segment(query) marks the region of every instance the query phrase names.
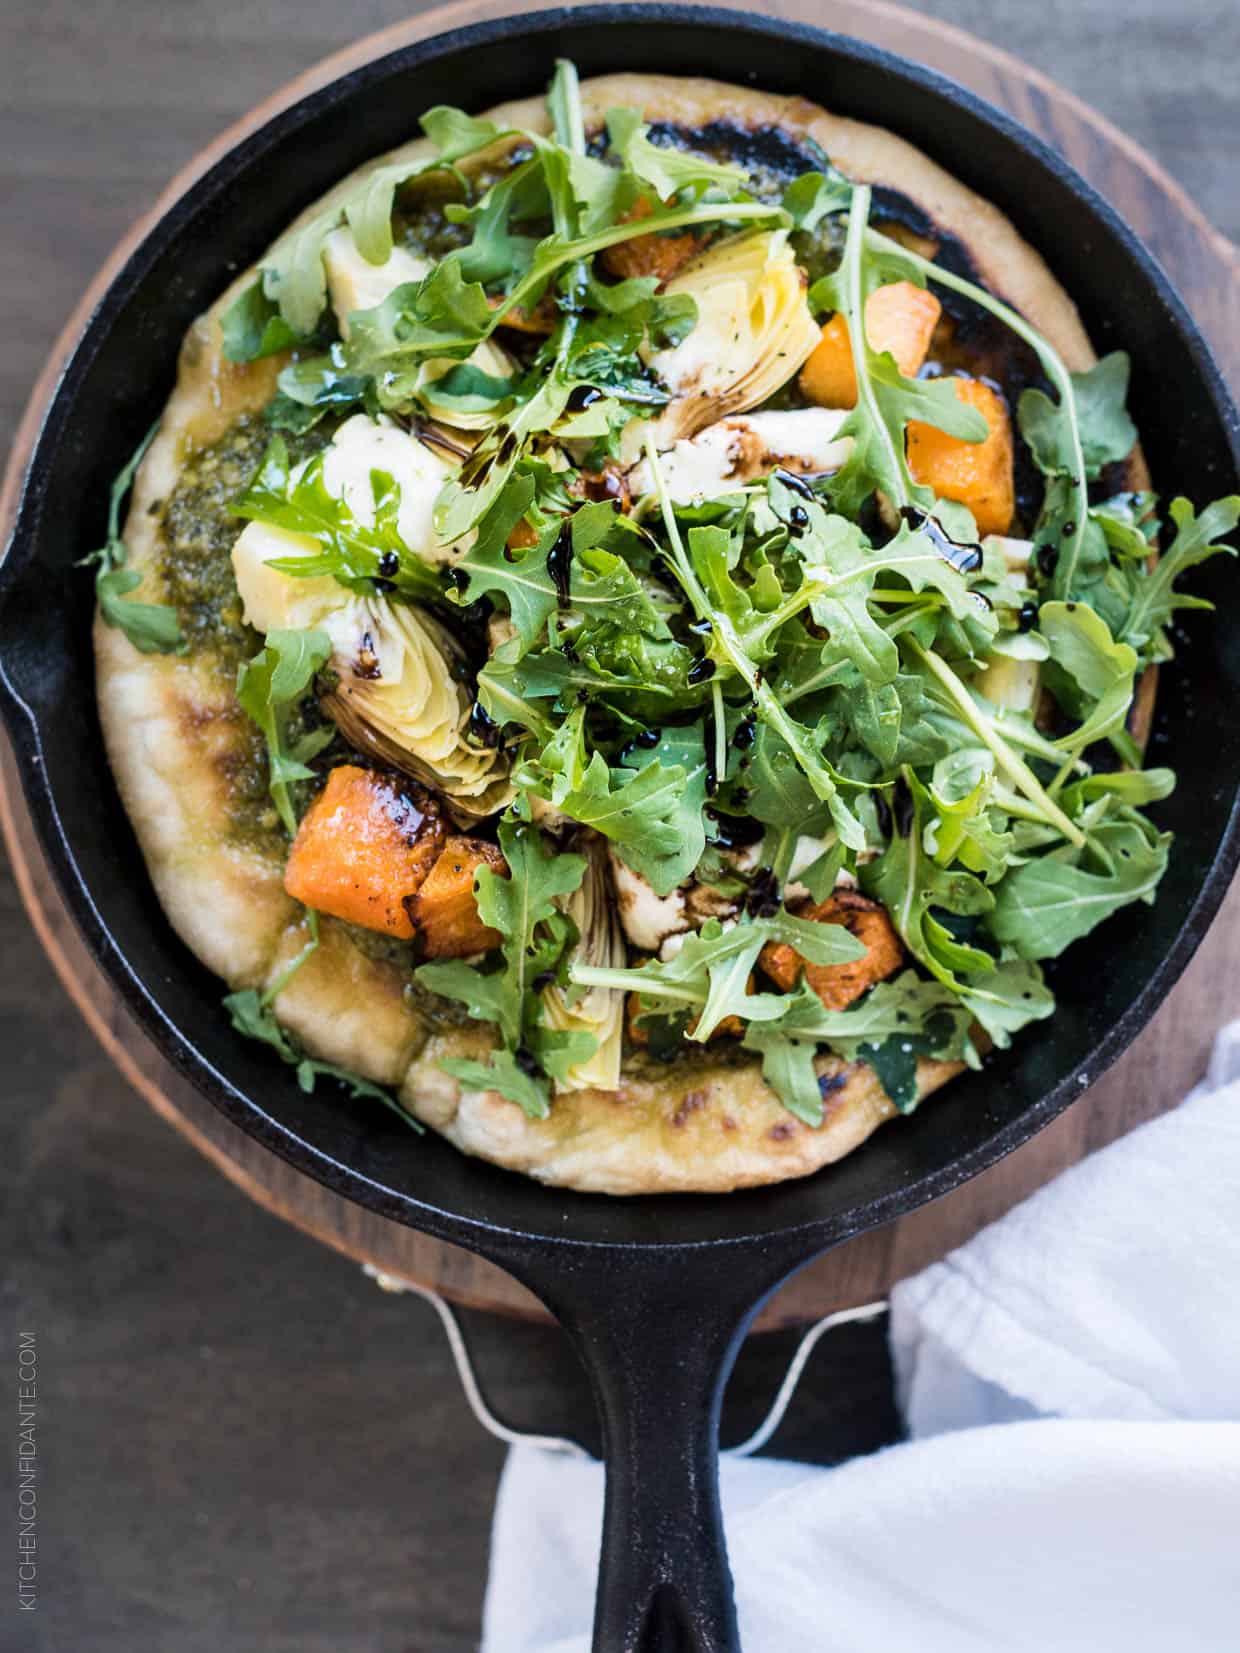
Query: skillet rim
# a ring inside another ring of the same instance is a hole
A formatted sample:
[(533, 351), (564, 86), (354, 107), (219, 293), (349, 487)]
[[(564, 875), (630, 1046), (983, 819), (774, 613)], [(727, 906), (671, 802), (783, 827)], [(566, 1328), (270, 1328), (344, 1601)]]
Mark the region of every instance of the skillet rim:
[[(20, 763), (25, 794), (56, 879), (97, 961), (163, 1054), (188, 1075), (231, 1122), (304, 1173), (354, 1202), (415, 1228), (485, 1251), (498, 1240), (578, 1251), (718, 1250), (793, 1242), (806, 1255), (903, 1215), (956, 1188), (1033, 1136), (1081, 1094), (1084, 1072), (1092, 1083), (1136, 1037), (1183, 970), (1209, 927), (1240, 860), (1240, 776), (1236, 777), (1228, 818), (1214, 855), (1170, 945), (1126, 1010), (1074, 1068), (980, 1144), (883, 1195), (824, 1217), (702, 1239), (585, 1238), (508, 1226), (440, 1206), (431, 1199), (393, 1188), (324, 1151), (265, 1111), (261, 1103), (224, 1077), (189, 1036), (171, 1023), (134, 969), (99, 911), (66, 839), (41, 759), (38, 715), (21, 700), (0, 651), (0, 701)], [(327, 109), (360, 97), (370, 79), (388, 79), (399, 67), (571, 27), (683, 24), (810, 45), (843, 61), (862, 62), (895, 80), (963, 106), (973, 118), (994, 129), (1038, 172), (1048, 172), (1079, 202), (1161, 297), (1208, 401), (1223, 427), (1233, 466), (1240, 471), (1240, 421), (1216, 363), (1171, 280), (1119, 213), (1049, 146), (1014, 119), (944, 75), (857, 39), (797, 22), (705, 6), (606, 4), (516, 14), (444, 32), (365, 60), (289, 104), (241, 136), (148, 223), (86, 319), (42, 413), (0, 573), (0, 610), (37, 554), (40, 507), (58, 442), (78, 386), (99, 343), (154, 257), (175, 246), (203, 204), (276, 143)], [(584, 1208), (615, 1200), (551, 1187), (546, 1196)], [(716, 1201), (724, 1196), (627, 1196), (626, 1207), (656, 1200), (664, 1210), (680, 1199)]]

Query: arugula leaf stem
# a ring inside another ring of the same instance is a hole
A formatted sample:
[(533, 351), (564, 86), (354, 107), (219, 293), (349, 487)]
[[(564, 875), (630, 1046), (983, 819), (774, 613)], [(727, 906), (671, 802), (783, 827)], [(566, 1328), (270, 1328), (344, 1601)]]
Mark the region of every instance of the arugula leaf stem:
[[(828, 804), (838, 797), (837, 789), (823, 772), (823, 758), (806, 745), (806, 731), (791, 719), (745, 649), (730, 618), (722, 612), (713, 610), (690, 562), (675, 517), (653, 436), (648, 433), (645, 440), (645, 453), (655, 485), (665, 528), (672, 548), (673, 565), (699, 620), (709, 622), (719, 653), (745, 683), (761, 717), (784, 739), (817, 796)], [(862, 848), (865, 840), (859, 824), (853, 821), (847, 835), (854, 840), (849, 847)]]
[(279, 973), (263, 992), (260, 999), (260, 1006), (266, 1010), (285, 989), (296, 974), (320, 946), (319, 915), (314, 908), (305, 908), (304, 913), (310, 938), (306, 943)]
[(185, 653), (187, 646), (175, 609), (169, 605), (136, 601), (125, 595), (142, 584), (142, 575), (126, 567), (129, 553), (120, 533), (121, 506), (132, 488), (138, 469), (158, 430), (160, 421), (155, 421), (113, 482), (110, 493), (106, 544), (78, 560), (75, 566), (96, 566), (95, 589), (101, 617), (107, 625), (120, 629), (135, 648), (144, 653)]
[(1072, 844), (1081, 849), (1085, 844), (1085, 836), (1048, 794), (1026, 763), (1014, 753), (980, 709), (964, 684), (946, 662), (932, 651), (927, 650), (912, 636), (905, 638), (905, 645), (923, 667), (932, 673), (946, 693), (960, 716), (994, 755), (997, 764), (1019, 792), (1041, 810), (1043, 818), (1053, 824)]
[[(1050, 343), (1017, 312), (978, 285), (904, 247), (873, 228), (864, 229), (866, 243), (877, 252), (892, 255), (914, 267), (929, 280), (962, 294), (993, 314), (1034, 350), (1045, 372), (1058, 391), (1069, 427), (1072, 459), (1072, 482), (1078, 507), (1073, 514), (1074, 527), (1060, 547), (1060, 559), (1057, 571), (1063, 590), (1070, 593), (1075, 578), (1087, 522), (1087, 476), (1075, 392), (1068, 369)], [(852, 317), (849, 322), (855, 360), (858, 345), (852, 335)], [(864, 376), (858, 374), (859, 391)], [(850, 213), (849, 237), (852, 233), (852, 218)]]
[(833, 662), (803, 681), (783, 696), (783, 703), (786, 707), (805, 697), (846, 677), (852, 665), (846, 658)]
[(925, 602), (908, 605), (896, 614), (879, 618), (877, 623), (888, 636), (894, 639), (915, 625), (923, 616), (934, 612), (939, 605), (937, 601), (928, 598)]
[(843, 292), (846, 304), (846, 320), (855, 371), (858, 403), (864, 408), (872, 427), (888, 451), (890, 475), (900, 480), (900, 495), (891, 502), (898, 509), (910, 503), (903, 481), (905, 468), (903, 454), (898, 451), (889, 425), (878, 406), (869, 372), (869, 346), (865, 328), (864, 301), (862, 282), (863, 250), (873, 233), (867, 226), (872, 192), (868, 185), (854, 187), (849, 211), (847, 232), (842, 264)]
[(1013, 792), (1002, 786), (995, 786), (991, 795), (991, 802), (1006, 814), (1045, 826), (1045, 818), (1042, 812), (1017, 793)]
[(906, 605), (918, 604), (927, 611), (944, 606), (944, 599), (936, 593), (875, 587), (868, 594), (868, 600), (876, 602), (895, 603)]
[(727, 734), (722, 685), (717, 677), (711, 681), (714, 733), (714, 773), (717, 784), (726, 778), (727, 762)]
[[(751, 645), (759, 644), (819, 598), (831, 594), (871, 573), (871, 569), (863, 563), (854, 568), (825, 580), (811, 580), (789, 596), (780, 607), (766, 615), (758, 626), (748, 629), (747, 636)], [(925, 594), (894, 589), (873, 590), (866, 594), (868, 601), (896, 602), (907, 606), (921, 603)], [(885, 559), (885, 569), (899, 573), (900, 567), (939, 563), (943, 560), (934, 552), (902, 558)], [(924, 612), (943, 606), (943, 599), (935, 593), (924, 605)]]
[(1076, 760), (1070, 757), (1064, 761), (1059, 770), (1048, 785), (1047, 790), (1049, 796), (1056, 798), (1076, 766)]
[(672, 553), (673, 567), (698, 620), (708, 622), (717, 630), (715, 623), (719, 617), (715, 615), (693, 568), (676, 521), (673, 503), (669, 496), (653, 435), (648, 432), (645, 437), (644, 446), (648, 465), (655, 484), (655, 492)]
[(550, 100), (557, 129), (557, 137), (564, 147), (580, 155), (586, 154), (586, 138), (578, 74), (575, 64), (567, 59), (558, 59)]
[[(488, 338), (512, 309), (520, 307), (531, 294), (545, 286), (548, 278), (569, 264), (592, 257), (596, 253), (644, 234), (711, 223), (765, 219), (785, 220), (787, 216), (763, 201), (699, 205), (675, 210), (654, 219), (633, 219), (596, 232), (573, 243), (540, 263), (536, 257), (532, 269), (514, 287), (493, 312), (486, 330), (480, 337)], [(436, 343), (427, 349), (440, 352), (446, 347)], [(476, 343), (480, 340), (472, 336), (459, 344)], [(457, 341), (448, 340), (447, 346), (455, 346)]]

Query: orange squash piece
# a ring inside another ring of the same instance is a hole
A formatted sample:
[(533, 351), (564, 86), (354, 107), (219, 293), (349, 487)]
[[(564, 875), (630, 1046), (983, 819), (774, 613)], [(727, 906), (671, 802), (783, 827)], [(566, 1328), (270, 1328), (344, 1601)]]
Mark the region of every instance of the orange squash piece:
[(836, 965), (808, 964), (789, 943), (771, 942), (764, 947), (758, 962), (781, 991), (791, 992), (804, 968), (805, 978), (828, 1010), (843, 1010), (877, 982), (896, 972), (904, 961), (904, 949), (892, 922), (880, 904), (854, 891), (844, 890), (833, 893), (827, 900), (803, 910), (798, 916), (807, 920), (842, 924), (867, 950), (864, 958)]
[[(680, 234), (650, 233), (606, 248), (598, 255), (607, 272), (619, 279), (656, 276), (661, 286), (671, 279), (694, 255), (698, 246), (698, 239), (691, 230)], [(638, 220), (650, 216), (653, 210), (651, 203), (644, 197), (638, 200), (627, 215), (628, 220)]]
[(507, 547), (512, 550), (522, 550), (531, 548), (538, 544), (539, 536), (535, 529), (523, 518), (520, 518), (508, 536)]
[(457, 958), (491, 950), (503, 940), (499, 932), (483, 923), (478, 911), (474, 881), (479, 868), (487, 866), (500, 876), (508, 876), (507, 863), (497, 846), (484, 840), (463, 836), (449, 837), (429, 874), (407, 906), (428, 959)]
[[(877, 353), (890, 352), (903, 375), (913, 378), (925, 361), (942, 306), (933, 294), (905, 280), (878, 287), (865, 303), (866, 335), (871, 346)], [(853, 408), (857, 399), (857, 383), (846, 319), (838, 312), (822, 328), (820, 341), (801, 370), (799, 384), (804, 396), (820, 405), (835, 408)]]
[[(546, 335), (553, 331), (559, 318), (559, 313), (553, 295), (546, 292), (530, 310), (518, 307), (508, 310), (499, 325), (527, 334)], [(498, 295), (488, 298), (489, 307), (496, 309), (504, 302)]]
[(958, 398), (981, 411), (990, 429), (984, 441), (973, 444), (947, 434), (930, 424), (912, 420), (907, 427), (907, 453), (909, 468), (916, 481), (932, 488), (938, 496), (959, 502), (971, 509), (980, 536), (1008, 533), (1015, 507), (1013, 438), (1010, 417), (1002, 395), (981, 380), (956, 376), (951, 380)]
[(407, 940), (415, 934), (405, 904), (425, 880), (442, 848), (446, 833), (436, 805), (421, 789), (356, 766), (344, 765), (332, 769), (324, 788), (304, 816), (290, 851), (284, 878), (285, 891), (306, 906), (357, 925)]

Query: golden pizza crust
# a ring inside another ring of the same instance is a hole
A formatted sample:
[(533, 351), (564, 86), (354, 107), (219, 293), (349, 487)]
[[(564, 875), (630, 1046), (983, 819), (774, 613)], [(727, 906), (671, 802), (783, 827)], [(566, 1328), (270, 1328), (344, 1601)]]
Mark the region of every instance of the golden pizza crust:
[[(481, 1025), (431, 1031), (406, 997), (400, 970), (363, 952), (339, 926), (327, 922), (320, 947), (275, 1001), (279, 1018), (313, 1055), (397, 1088), (404, 1106), (463, 1150), (552, 1184), (606, 1193), (721, 1192), (806, 1175), (850, 1152), (896, 1112), (871, 1069), (824, 1056), (818, 1063), (825, 1096), (825, 1123), (813, 1130), (791, 1116), (761, 1079), (758, 1064), (675, 1063), (652, 1078), (649, 1065), (626, 1075), (619, 1093), (584, 1091), (558, 1097), (547, 1121), (532, 1121), (496, 1094), (465, 1090), (439, 1066), (444, 1057), (485, 1055), (491, 1038)], [(305, 941), (304, 921), (281, 885), (286, 846), (278, 833), (240, 838), (230, 816), (230, 777), (247, 736), (230, 677), (201, 653), (191, 659), (141, 654), (117, 631), (95, 622), (98, 702), (109, 758), (162, 905), (185, 944), (233, 988), (268, 984)], [(999, 211), (900, 138), (879, 128), (828, 114), (810, 102), (702, 80), (620, 74), (582, 83), (588, 129), (617, 106), (641, 107), (649, 118), (698, 128), (716, 120), (814, 138), (849, 177), (897, 188), (967, 247), (984, 282), (1023, 312), (1075, 370), (1095, 360), (1073, 303), (1038, 255)], [(131, 567), (143, 575), (140, 600), (160, 601), (158, 502), (169, 497), (185, 458), (222, 435), (239, 415), (267, 403), (282, 359), (237, 366), (222, 358), (219, 316), (254, 273), (246, 271), (190, 331), (182, 351), (177, 386), (138, 475), (125, 532)], [(289, 232), (345, 197), (377, 166), (426, 154), (425, 139), (370, 162), (300, 216)], [(497, 123), (547, 130), (544, 102), (538, 97), (491, 111)], [(918, 1089), (923, 1098), (960, 1071), (960, 1065), (921, 1060)]]

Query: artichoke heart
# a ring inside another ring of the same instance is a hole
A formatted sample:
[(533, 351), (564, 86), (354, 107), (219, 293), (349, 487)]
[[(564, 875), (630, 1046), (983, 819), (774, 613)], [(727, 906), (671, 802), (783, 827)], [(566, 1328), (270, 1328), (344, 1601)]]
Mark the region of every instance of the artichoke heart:
[[(361, 413), (345, 421), (336, 432), (323, 456), (322, 481), (325, 489), (361, 527), (373, 528), (376, 516), (373, 475), (388, 476), (400, 492), (395, 528), (400, 542), (423, 561), (431, 564), (451, 561), (466, 542), (447, 544), (436, 533), (433, 520), (435, 502), (445, 482), (456, 470), (419, 440), (387, 419), (373, 420)], [(269, 567), (276, 560), (317, 555), (323, 548), (313, 536), (257, 520), (249, 522), (234, 543), (231, 558), (246, 622), (259, 631), (316, 626), (323, 615), (347, 600), (348, 590), (329, 574), (300, 577)], [(305, 462), (291, 474), (296, 485), (305, 469)]]
[[(351, 231), (342, 225), (325, 237), (323, 259), (329, 294), (343, 339), (350, 337), (350, 318), (355, 312), (376, 309), (400, 286), (421, 282), (435, 267), (431, 261), (395, 246), (383, 262), (372, 265), (357, 248)], [(435, 358), (420, 365), (411, 393), (432, 418), (461, 430), (484, 430), (497, 422), (504, 399), (500, 394), (487, 394), (485, 381), (478, 383), (475, 394), (436, 394), (436, 386), (461, 362), (452, 358)], [(507, 381), (515, 371), (512, 357), (495, 341), (487, 338), (467, 357), (467, 363), (491, 380)]]
[[(415, 394), (427, 413), (442, 424), (464, 431), (482, 431), (496, 424), (511, 400), (503, 388), (517, 370), (512, 358), (494, 339), (487, 339), (478, 345), (464, 363), (444, 358), (435, 358), (423, 364), (418, 373)], [(473, 393), (449, 395), (438, 389), (453, 370), (463, 366), (475, 368), (485, 379), (475, 381)], [(499, 381), (489, 388), (486, 380)]]
[(432, 616), (417, 607), (376, 598), (351, 598), (320, 622), (333, 642), (333, 665), (339, 681), (321, 703), (351, 743), (437, 789), (452, 801), (454, 815), (477, 820), (505, 806), (512, 796), (507, 759), (497, 747), (472, 739), (469, 729), (472, 701), (459, 675), (460, 654), (452, 637)]
[(666, 295), (688, 294), (697, 302), (698, 320), (686, 338), (674, 348), (644, 353), (647, 364), (673, 393), (673, 399), (659, 419), (659, 447), (668, 446), (726, 415), (757, 407), (795, 375), (821, 338), (806, 299), (806, 281), (783, 230), (736, 236), (714, 245), (694, 260), (666, 285)]
[[(592, 1055), (569, 1068), (563, 1078), (556, 1081), (557, 1092), (591, 1089), (616, 1090), (620, 1082), (625, 994), (617, 989), (596, 987), (585, 990), (571, 1005), (563, 989), (554, 985), (545, 989), (542, 996), (543, 1020), (551, 1030), (566, 1032), (585, 1031), (598, 1041)], [(579, 931), (576, 953), (577, 961), (601, 968), (623, 968), (627, 959), (623, 934), (619, 926), (607, 871), (608, 859), (604, 840), (595, 839), (586, 847), (587, 867), (580, 886), (564, 901), (564, 909)]]
[(461, 547), (443, 543), (434, 528), (434, 507), (440, 491), (458, 467), (384, 416), (377, 420), (361, 413), (346, 420), (335, 434), (324, 455), (323, 482), (330, 494), (342, 500), (358, 522), (373, 526), (375, 518), (373, 474), (389, 475), (401, 493), (395, 529), (402, 543), (426, 563), (448, 562)]
[(393, 247), (385, 260), (373, 265), (357, 247), (350, 229), (342, 225), (331, 232), (323, 242), (323, 263), (331, 304), (336, 316), (342, 338), (348, 339), (350, 332), (349, 318), (354, 312), (376, 308), (399, 286), (422, 281), (432, 268), (431, 263), (400, 247)]

